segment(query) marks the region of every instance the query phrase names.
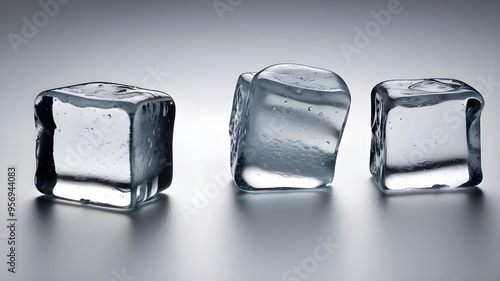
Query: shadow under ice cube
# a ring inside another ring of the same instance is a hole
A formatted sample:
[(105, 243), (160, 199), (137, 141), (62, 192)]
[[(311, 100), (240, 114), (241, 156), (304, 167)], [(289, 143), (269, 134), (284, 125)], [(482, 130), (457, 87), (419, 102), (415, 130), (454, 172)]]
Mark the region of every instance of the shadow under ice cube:
[(240, 189), (249, 191), (312, 188), (328, 185), (333, 181), (337, 152), (350, 107), (350, 94), (347, 86), (340, 76), (327, 70), (292, 64), (282, 64), (269, 67), (258, 73), (246, 73), (241, 75), (236, 86), (229, 130), (231, 138), (231, 167), (235, 183)]
[(173, 99), (165, 93), (123, 85), (107, 83), (89, 83), (44, 91), (35, 98), (36, 150), (37, 164), (35, 178), (35, 185), (40, 192), (56, 197), (93, 204), (128, 208), (133, 207), (167, 188), (172, 181), (172, 141), (175, 112), (175, 105)]
[(422, 79), (420, 80), (396, 80), (383, 82), (374, 87), (371, 94), (372, 102), (371, 118), (372, 134), (370, 169), (376, 183), (382, 190), (433, 189), (475, 186), (482, 181), (480, 146), (480, 117), (484, 102), (483, 97), (474, 89), (461, 81), (449, 79)]

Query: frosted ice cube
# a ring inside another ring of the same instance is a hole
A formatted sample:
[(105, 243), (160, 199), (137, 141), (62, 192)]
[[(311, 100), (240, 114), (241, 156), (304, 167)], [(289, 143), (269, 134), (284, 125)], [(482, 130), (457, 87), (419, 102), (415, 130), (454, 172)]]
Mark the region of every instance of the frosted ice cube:
[(175, 112), (175, 104), (170, 96), (161, 92), (142, 89), (136, 87), (109, 83), (88, 83), (44, 91), (35, 98), (36, 152), (37, 167), (35, 177), (35, 184), (39, 191), (47, 195), (88, 203), (128, 208), (142, 202), (168, 187), (172, 179), (172, 141)]
[(340, 76), (330, 71), (306, 66), (290, 64), (282, 64), (269, 67), (256, 74), (246, 73), (240, 76), (235, 91), (229, 131), (231, 136), (231, 164), (234, 181), (239, 188), (247, 191), (312, 188), (328, 185), (333, 181), (337, 153), (350, 106), (350, 94), (347, 86)]
[(482, 179), (480, 148), (480, 117), (484, 102), (482, 96), (474, 89), (461, 81), (450, 79), (422, 79), (418, 80), (397, 80), (382, 82), (372, 89), (372, 138), (370, 164), (370, 169), (376, 183), (382, 190), (431, 189), (473, 186), (479, 184)]

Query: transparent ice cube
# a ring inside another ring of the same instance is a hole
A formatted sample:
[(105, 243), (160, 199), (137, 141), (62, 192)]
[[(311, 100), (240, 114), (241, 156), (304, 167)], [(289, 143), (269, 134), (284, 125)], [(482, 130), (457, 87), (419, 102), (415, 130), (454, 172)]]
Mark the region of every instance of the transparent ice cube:
[(35, 177), (35, 184), (38, 190), (44, 194), (80, 202), (128, 208), (133, 207), (168, 187), (172, 179), (172, 141), (175, 112), (175, 104), (170, 96), (161, 92), (142, 89), (136, 87), (109, 83), (100, 83), (96, 82), (48, 90), (41, 93), (35, 98), (36, 152), (37, 167)]
[(371, 117), (372, 135), (370, 169), (376, 183), (382, 190), (436, 189), (474, 186), (480, 183), (482, 179), (480, 147), (480, 117), (484, 102), (482, 96), (470, 86), (460, 81), (451, 79), (421, 79), (419, 80), (393, 80), (380, 83), (372, 91), (372, 113)]
[(241, 75), (236, 86), (229, 130), (231, 138), (231, 167), (235, 184), (241, 189), (249, 191), (312, 188), (328, 185), (333, 181), (337, 153), (350, 106), (350, 94), (347, 86), (340, 76), (330, 71), (306, 66), (290, 64), (282, 64), (269, 67), (257, 73), (246, 73)]

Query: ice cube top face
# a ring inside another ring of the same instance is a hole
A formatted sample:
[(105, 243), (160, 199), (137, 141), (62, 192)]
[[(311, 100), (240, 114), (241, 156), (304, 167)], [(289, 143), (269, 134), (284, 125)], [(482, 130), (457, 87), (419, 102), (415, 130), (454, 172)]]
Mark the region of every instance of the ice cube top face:
[(35, 178), (35, 184), (38, 190), (45, 194), (74, 201), (116, 207), (131, 208), (167, 188), (172, 181), (172, 141), (175, 112), (175, 105), (173, 99), (165, 93), (123, 85), (108, 83), (89, 83), (44, 91), (35, 98), (36, 154), (37, 164)]
[(257, 73), (245, 73), (240, 76), (235, 91), (230, 125), (231, 145), (231, 164), (233, 177), (236, 185), (241, 189), (247, 191), (304, 189), (324, 186), (330, 184), (333, 179), (337, 153), (350, 106), (350, 94), (347, 86), (341, 77), (331, 71), (294, 64), (282, 64), (269, 67)]
[(376, 183), (381, 190), (403, 190), (452, 188), (474, 186), (480, 183), (482, 179), (480, 148), (480, 117), (484, 102), (482, 96), (474, 89), (461, 81), (450, 79), (421, 79), (419, 80), (396, 80), (383, 82), (374, 87), (371, 94), (372, 102), (371, 120), (372, 134), (370, 169)]

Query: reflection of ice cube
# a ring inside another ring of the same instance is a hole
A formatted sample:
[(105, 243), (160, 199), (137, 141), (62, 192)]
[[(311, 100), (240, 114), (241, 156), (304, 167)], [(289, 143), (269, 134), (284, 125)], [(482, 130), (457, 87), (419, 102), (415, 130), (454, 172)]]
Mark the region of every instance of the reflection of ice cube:
[(449, 188), (478, 185), (482, 179), (480, 159), (480, 131), (479, 122), (484, 102), (482, 96), (470, 86), (460, 81), (448, 79), (424, 79), (420, 80), (397, 80), (380, 83), (372, 91), (372, 142), (370, 162), (370, 169), (376, 183), (381, 189), (397, 190), (431, 188)]
[(165, 93), (141, 89), (129, 86), (106, 83), (89, 83), (42, 92), (35, 100), (35, 118), (37, 133), (37, 169), (35, 177), (35, 184), (40, 191), (45, 194), (82, 202), (123, 207), (132, 207), (170, 186), (172, 175), (172, 140), (175, 106), (171, 97)]
[(244, 190), (310, 188), (327, 185), (332, 183), (337, 152), (350, 105), (350, 94), (346, 84), (339, 76), (329, 71), (300, 65), (284, 64), (269, 67), (256, 74), (247, 73), (240, 76), (235, 92), (230, 126), (231, 144), (231, 163), (233, 175), (236, 185)]

